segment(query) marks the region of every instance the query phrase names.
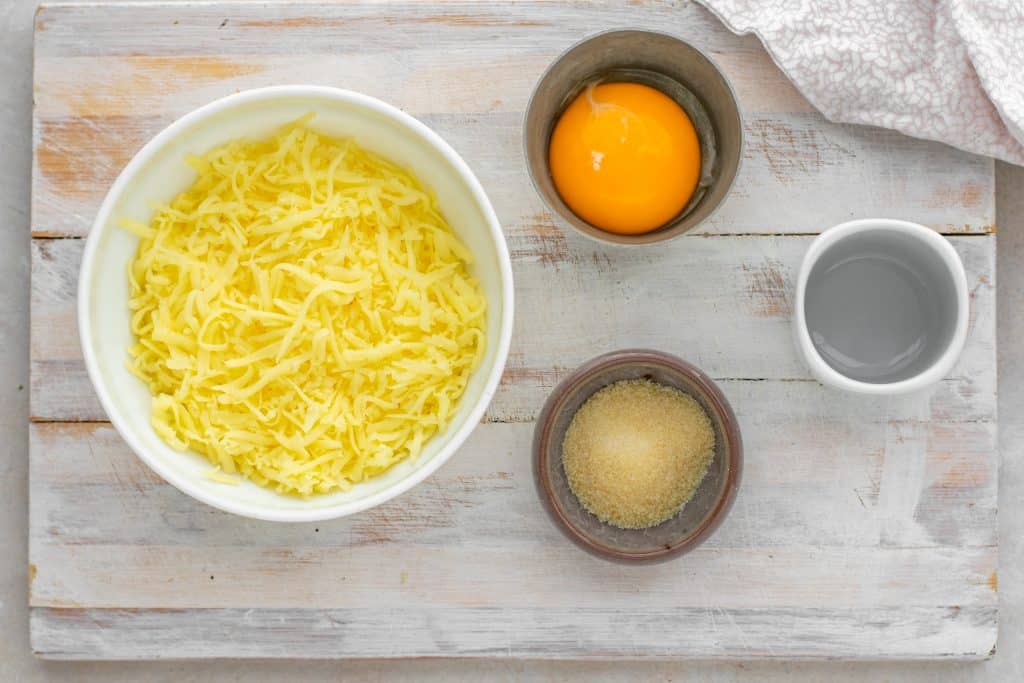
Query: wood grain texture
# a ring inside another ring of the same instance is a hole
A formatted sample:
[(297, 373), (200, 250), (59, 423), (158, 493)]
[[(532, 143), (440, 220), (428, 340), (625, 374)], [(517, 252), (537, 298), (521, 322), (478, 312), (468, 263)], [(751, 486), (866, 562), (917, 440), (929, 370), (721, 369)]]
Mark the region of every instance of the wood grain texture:
[[(56, 7), (40, 12), (34, 98), (36, 154), (32, 206), (34, 235), (85, 235), (98, 205), (114, 177), (146, 140), (178, 117), (210, 100), (245, 88), (288, 83), (311, 83), (347, 87), (397, 103), (452, 141), (480, 178), (505, 226), (528, 228), (543, 211), (539, 198), (524, 180), (520, 118), (537, 77), (564, 48), (590, 32), (625, 26), (670, 30), (709, 51), (731, 78), (743, 107), (747, 142), (740, 174), (728, 203), (700, 230), (710, 233), (815, 232), (850, 217), (878, 215), (914, 220), (947, 232), (984, 232), (993, 230), (992, 161), (885, 131), (857, 126), (823, 125), (755, 41), (729, 34), (704, 10), (692, 4), (656, 3), (619, 7), (617, 3), (456, 3), (338, 4), (322, 6), (197, 4), (182, 8), (122, 7), (99, 12), (92, 7)], [(132, 30), (112, 30), (110, 19)]]
[[(658, 348), (684, 357), (717, 378), (810, 380), (810, 375), (795, 353), (790, 328), (792, 289), (799, 264), (812, 236), (750, 237), (683, 237), (651, 250), (622, 250), (605, 247), (549, 224), (507, 230), (518, 299), (514, 338), (502, 388), (487, 411), (488, 421), (533, 420), (547, 394), (566, 373), (596, 353), (627, 347)], [(39, 420), (105, 420), (85, 371), (78, 339), (74, 294), (84, 241), (75, 239), (36, 239), (32, 246), (31, 412)], [(969, 343), (958, 365), (930, 400), (931, 412), (939, 417), (988, 417), (994, 412), (994, 394), (983, 390), (995, 380), (994, 356), (995, 342), (994, 235), (950, 238), (963, 260), (971, 287), (973, 304)], [(672, 311), (672, 322), (666, 325), (665, 312)]]
[(778, 382), (762, 382), (746, 396), (729, 391), (748, 438), (744, 490), (721, 530), (682, 562), (628, 569), (591, 558), (565, 542), (538, 506), (527, 455), (534, 425), (525, 423), (482, 424), (459, 454), (431, 479), (402, 497), (349, 519), (298, 525), (275, 525), (238, 518), (195, 503), (166, 484), (139, 462), (107, 424), (35, 424), (32, 428), (34, 494), (31, 503), (31, 557), (37, 569), (31, 592), (32, 604), (46, 607), (231, 608), (437, 606), (456, 604), (497, 607), (570, 605), (632, 609), (640, 591), (659, 606), (786, 607), (827, 608), (911, 605), (995, 605), (996, 596), (986, 581), (995, 569), (995, 462), (984, 456), (994, 448), (995, 425), (979, 421), (956, 426), (924, 423), (893, 413), (875, 424), (865, 418), (856, 429), (835, 419), (829, 424), (810, 415), (756, 422), (763, 408), (785, 400)]
[[(988, 657), (994, 647), (998, 606), (994, 196), (992, 161), (890, 132), (825, 122), (776, 69), (755, 39), (730, 35), (705, 11), (690, 3), (449, 2), (445, 3), (201, 3), (170, 5), (53, 5), (40, 10), (36, 23), (31, 327), (30, 562), (33, 648), (43, 657), (123, 659), (181, 657), (902, 658)], [(234, 517), (195, 502), (163, 482), (133, 455), (106, 421), (84, 373), (75, 320), (75, 293), (84, 237), (108, 185), (135, 151), (152, 135), (188, 110), (238, 89), (281, 83), (320, 83), (356, 89), (400, 105), (445, 136), (477, 172), (505, 227), (516, 277), (517, 330), (503, 383), (482, 424), (459, 453), (433, 477), (396, 500), (351, 518), (314, 524), (277, 525)], [(528, 183), (520, 145), (522, 112), (534, 82), (553, 56), (589, 32), (625, 26), (670, 30), (709, 52), (731, 78), (744, 109), (746, 145), (740, 177), (727, 203), (700, 231), (652, 250), (618, 250), (591, 243), (556, 224)], [(590, 558), (565, 541), (543, 515), (530, 478), (529, 448), (535, 414), (552, 386), (573, 367), (599, 352), (643, 345), (682, 355), (716, 377), (738, 415), (747, 449), (743, 487), (730, 517), (706, 544), (678, 561), (651, 567), (621, 567)], [(811, 379), (792, 349), (789, 322), (794, 274), (812, 236), (832, 223), (874, 215), (916, 220), (950, 235), (968, 273), (972, 305), (968, 348), (949, 378), (921, 394), (886, 400), (826, 390)]]
[[(866, 651), (876, 658), (943, 659), (960, 658), (963, 651), (984, 652), (992, 643), (982, 634), (997, 627), (995, 607), (900, 607), (844, 610), (684, 608), (631, 610), (558, 608), (549, 610), (469, 608), (423, 610), (405, 608), (372, 611), (354, 609), (220, 610), (153, 610), (37, 609), (32, 622), (33, 642), (58, 659), (132, 658), (239, 657), (267, 658), (280, 657), (328, 658), (418, 657), (541, 657), (547, 659), (672, 659), (681, 651), (699, 652), (702, 659), (806, 659), (827, 650), (833, 658), (863, 658)], [(931, 645), (927, 654), (910, 655), (924, 642)], [(390, 638), (402, 624), (401, 641)], [(947, 643), (957, 643), (953, 651), (942, 651)]]

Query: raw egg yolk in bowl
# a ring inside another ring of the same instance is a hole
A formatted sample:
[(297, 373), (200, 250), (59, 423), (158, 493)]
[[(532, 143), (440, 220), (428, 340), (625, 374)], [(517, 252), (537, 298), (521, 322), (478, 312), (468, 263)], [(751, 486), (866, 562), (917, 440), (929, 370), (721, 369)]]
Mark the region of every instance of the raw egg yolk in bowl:
[(701, 152), (698, 137), (691, 120), (677, 102), (657, 89), (638, 83), (621, 82), (588, 86), (566, 109), (554, 127), (549, 148), (549, 167), (557, 192), (575, 214), (597, 228), (618, 234), (643, 234), (663, 226), (683, 210), (697, 187), (701, 169)]

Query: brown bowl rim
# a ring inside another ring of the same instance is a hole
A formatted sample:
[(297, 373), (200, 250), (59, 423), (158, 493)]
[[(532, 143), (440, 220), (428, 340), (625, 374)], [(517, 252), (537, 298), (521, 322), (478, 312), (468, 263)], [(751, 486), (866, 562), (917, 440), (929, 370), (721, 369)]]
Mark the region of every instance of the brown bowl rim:
[[(600, 355), (582, 364), (556, 386), (549, 395), (537, 419), (532, 447), (532, 459), (534, 482), (543, 506), (561, 532), (582, 549), (599, 557), (625, 563), (653, 563), (677, 557), (700, 545), (719, 527), (734, 503), (742, 477), (743, 451), (742, 440), (737, 419), (727, 399), (712, 379), (697, 367), (669, 353), (645, 349), (625, 349)], [(544, 475), (547, 464), (547, 448), (542, 447), (550, 441), (554, 417), (559, 414), (568, 395), (585, 381), (612, 368), (638, 362), (665, 367), (688, 377), (697, 385), (712, 408), (726, 441), (725, 451), (728, 467), (725, 486), (715, 505), (695, 529), (671, 546), (641, 553), (622, 552), (596, 542), (579, 531), (565, 516), (554, 502), (554, 495), (548, 477)]]
[[(671, 32), (641, 27), (625, 26), (601, 30), (587, 35), (571, 44), (559, 53), (547, 66), (535, 82), (524, 110), (521, 142), (528, 175), (536, 193), (548, 210), (562, 222), (570, 226), (578, 233), (601, 244), (619, 247), (633, 247), (654, 245), (689, 233), (713, 218), (729, 197), (741, 172), (746, 144), (743, 111), (735, 88), (725, 72), (707, 51)], [(722, 79), (730, 96), (738, 123), (739, 139), (735, 172), (729, 180), (720, 199), (703, 219), (687, 227), (682, 223), (674, 225), (669, 224), (644, 233), (622, 234), (603, 230), (582, 219), (566, 206), (564, 213), (561, 207), (553, 205), (544, 195), (529, 160), (529, 145), (530, 133), (526, 124), (540, 86), (559, 63), (575, 50), (588, 42), (621, 33), (629, 33), (655, 35), (679, 42), (693, 50), (709, 63)]]

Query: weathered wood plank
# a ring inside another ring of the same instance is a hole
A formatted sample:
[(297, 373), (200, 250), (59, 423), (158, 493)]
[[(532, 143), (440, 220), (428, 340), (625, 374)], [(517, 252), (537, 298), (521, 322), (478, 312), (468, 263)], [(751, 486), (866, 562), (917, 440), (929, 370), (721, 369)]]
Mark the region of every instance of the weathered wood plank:
[[(425, 11), (421, 4), (390, 6), (388, 13), (373, 4), (347, 3), (322, 7), (193, 6), (186, 15), (176, 7), (117, 7), (104, 22), (82, 7), (43, 10), (36, 52), (36, 150), (32, 226), (36, 235), (85, 235), (100, 201), (119, 170), (147, 139), (179, 116), (204, 103), (240, 89), (286, 83), (316, 83), (351, 88), (389, 100), (420, 117), (454, 145), (479, 175), (506, 227), (527, 226), (543, 211), (522, 170), (521, 117), (535, 80), (556, 54), (586, 33), (618, 26), (666, 27), (711, 51), (731, 78), (745, 109), (747, 146), (742, 170), (731, 198), (701, 231), (722, 234), (813, 232), (854, 216), (880, 215), (915, 220), (947, 232), (990, 232), (994, 226), (992, 161), (887, 131), (828, 123), (814, 113), (756, 43), (723, 33), (705, 11), (693, 5), (656, 4), (620, 7), (618, 3), (550, 5), (540, 11), (528, 4), (446, 4)], [(381, 31), (380, 39), (367, 47), (366, 31)], [(309, 69), (309, 54), (317, 53), (317, 69)], [(61, 22), (47, 21), (58, 12)]]
[(715, 608), (799, 607), (809, 609), (909, 606), (996, 605), (996, 597), (988, 583), (996, 566), (995, 548), (945, 549), (919, 548), (802, 548), (736, 549), (726, 555), (706, 546), (692, 552), (683, 563), (625, 571), (600, 560), (583, 557), (571, 544), (550, 542), (543, 544), (427, 547), (337, 546), (312, 551), (298, 547), (267, 549), (236, 546), (213, 550), (182, 546), (57, 546), (47, 549), (47, 559), (57, 564), (73, 562), (78, 571), (57, 579), (60, 597), (36, 597), (35, 607), (204, 608), (355, 608), (373, 610), (479, 606), (500, 609), (606, 608), (627, 611), (637, 607), (637, 592), (644, 592), (644, 606), (703, 607), (712, 599)]
[[(879, 215), (914, 220), (948, 233), (985, 233), (994, 230), (990, 162), (934, 143), (921, 143), (892, 132), (822, 122), (817, 114), (747, 115), (745, 123), (747, 145), (739, 179), (725, 205), (698, 231), (707, 234), (815, 233), (850, 218)], [(36, 185), (40, 190), (33, 198), (33, 234), (39, 236), (86, 235), (100, 203), (118, 173), (144, 143), (188, 108), (161, 116), (58, 119), (37, 119)], [(506, 230), (521, 230), (551, 221), (523, 171), (520, 113), (424, 114), (411, 110), (459, 150), (481, 180)], [(236, 91), (234, 87), (223, 85), (215, 97)], [(404, 106), (402, 99), (385, 98)], [(816, 204), (814, 213), (804, 208)]]
[[(994, 447), (995, 427), (990, 423), (926, 425), (894, 415), (854, 427), (837, 420), (771, 413), (769, 406), (784, 399), (771, 383), (761, 383), (756, 395), (735, 397), (741, 424), (762, 427), (748, 429), (744, 495), (734, 519), (708, 542), (712, 547), (855, 545), (960, 546), (994, 544), (996, 462), (984, 456)], [(32, 476), (40, 485), (40, 497), (33, 502), (34, 539), (66, 538), (73, 544), (145, 543), (214, 545), (239, 541), (260, 546), (287, 545), (296, 527), (251, 523), (198, 505), (159, 481), (129, 450), (108, 424), (33, 424)], [(380, 541), (438, 545), (451, 540), (456, 520), (460, 536), (486, 544), (489, 529), (498, 543), (508, 537), (549, 538), (532, 489), (527, 453), (534, 425), (527, 423), (483, 424), (449, 467), (432, 484), (410, 492), (402, 499), (350, 520), (310, 525), (328, 532), (322, 538), (303, 533), (304, 543), (318, 546), (343, 540), (357, 545)], [(418, 510), (419, 521), (406, 529), (386, 522), (389, 518), (408, 519), (407, 509)], [(908, 464), (919, 468), (916, 481), (891, 481)], [(886, 505), (897, 494), (911, 503), (908, 511)], [(504, 519), (501, 509), (508, 503), (522, 514)], [(763, 427), (758, 418), (770, 415), (773, 426)], [(827, 500), (816, 500), (824, 489), (831, 493)]]
[(273, 610), (233, 609), (166, 610), (36, 609), (32, 623), (32, 646), (37, 655), (57, 659), (125, 659), (127, 654), (147, 659), (220, 657), (307, 658), (445, 657), (512, 657), (558, 659), (657, 659), (686, 657), (700, 659), (816, 659), (825, 651), (835, 658), (855, 658), (870, 650), (874, 659), (942, 659), (985, 658), (994, 651), (997, 615), (994, 607), (903, 607), (807, 610), (796, 608), (753, 609), (708, 607), (611, 609), (570, 607), (543, 610), (467, 607), (436, 610), (399, 608), (384, 610), (337, 609)]
[[(556, 382), (579, 363), (600, 352), (633, 346), (656, 348), (678, 354), (718, 378), (811, 379), (795, 353), (790, 330), (791, 290), (810, 237), (685, 237), (653, 250), (611, 250), (545, 223), (509, 232), (518, 301), (512, 350), (502, 388), (488, 409), (487, 420), (531, 420)], [(34, 419), (106, 420), (85, 373), (78, 340), (75, 301), (77, 274), (84, 244), (82, 240), (35, 240), (32, 246), (31, 412)], [(929, 415), (938, 419), (986, 419), (994, 416), (995, 342), (994, 235), (950, 238), (964, 260), (973, 294), (972, 326), (966, 350), (948, 382), (912, 399), (930, 407)], [(815, 408), (822, 392), (809, 388), (799, 397)], [(842, 393), (830, 399), (843, 415)], [(845, 396), (846, 403), (868, 403), (861, 398)], [(665, 311), (672, 311), (673, 321), (665, 322)]]
[[(611, 606), (620, 592), (631, 601), (638, 580), (663, 603), (700, 604), (713, 594), (717, 605), (863, 606), (870, 604), (974, 604), (989, 597), (984, 591), (995, 567), (996, 461), (993, 457), (996, 429), (992, 423), (930, 424), (892, 413), (881, 423), (768, 414), (786, 383), (745, 382), (755, 396), (731, 396), (748, 437), (743, 492), (720, 532), (682, 562), (628, 571), (587, 557), (560, 537), (537, 503), (528, 456), (533, 424), (482, 424), (453, 461), (423, 485), (386, 504), (349, 519), (301, 525), (276, 525), (238, 518), (196, 503), (161, 481), (134, 456), (108, 424), (34, 424), (32, 430), (31, 562), (37, 567), (30, 599), (35, 606), (163, 607), (300, 607), (304, 605), (372, 607), (392, 599), (412, 605), (464, 600), (495, 605), (508, 598), (520, 604), (558, 600), (543, 583), (561, 571), (580, 572), (566, 598), (578, 603)], [(390, 575), (430, 568), (407, 586)], [(340, 578), (359, 589), (360, 597), (337, 591)], [(486, 597), (470, 586), (481, 581), (493, 586)], [(686, 582), (673, 580), (683, 570)]]

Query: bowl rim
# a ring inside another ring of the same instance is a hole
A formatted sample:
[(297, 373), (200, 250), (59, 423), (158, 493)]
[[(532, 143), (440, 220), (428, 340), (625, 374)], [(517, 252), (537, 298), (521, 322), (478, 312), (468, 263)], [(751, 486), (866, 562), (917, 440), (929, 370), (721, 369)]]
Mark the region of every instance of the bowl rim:
[[(729, 197), (743, 168), (744, 150), (746, 146), (743, 111), (735, 89), (725, 72), (709, 54), (691, 42), (667, 31), (638, 27), (625, 26), (606, 29), (584, 36), (561, 51), (545, 68), (534, 84), (523, 113), (521, 143), (528, 176), (535, 191), (547, 209), (563, 223), (573, 228), (575, 232), (603, 245), (618, 247), (641, 247), (655, 245), (688, 234), (714, 217)], [(684, 230), (678, 227), (667, 230), (660, 228), (643, 233), (631, 234), (619, 234), (600, 229), (579, 217), (566, 205), (566, 209), (581, 225), (569, 220), (559, 208), (551, 204), (544, 195), (530, 162), (529, 143), (531, 133), (526, 124), (541, 86), (551, 73), (568, 55), (581, 46), (594, 40), (603, 39), (618, 34), (635, 34), (661, 37), (681, 44), (691, 49), (708, 62), (721, 78), (730, 97), (738, 122), (739, 138), (735, 171), (724, 190), (720, 199), (703, 219)]]
[[(743, 446), (739, 423), (728, 401), (715, 382), (697, 367), (671, 354), (649, 349), (624, 349), (603, 354), (586, 361), (561, 381), (550, 393), (537, 419), (532, 447), (532, 460), (534, 484), (545, 509), (557, 528), (579, 547), (595, 556), (623, 563), (654, 563), (677, 557), (699, 546), (722, 524), (733, 504), (742, 480)], [(674, 544), (651, 551), (635, 553), (619, 551), (595, 542), (571, 523), (554, 502), (555, 497), (549, 478), (545, 474), (548, 463), (548, 448), (555, 419), (564, 409), (567, 397), (584, 382), (613, 368), (639, 362), (659, 366), (679, 373), (694, 381), (713, 408), (712, 419), (719, 423), (726, 442), (725, 452), (728, 468), (724, 487), (711, 510), (690, 533)]]
[[(792, 328), (797, 350), (814, 377), (826, 385), (855, 393), (880, 396), (905, 394), (926, 388), (940, 381), (953, 370), (965, 347), (970, 324), (970, 297), (962, 259), (948, 239), (938, 232), (926, 226), (905, 220), (881, 218), (865, 218), (844, 222), (826, 229), (814, 238), (804, 255), (798, 273), (793, 307)], [(833, 368), (822, 356), (813, 342), (807, 325), (805, 305), (808, 282), (815, 265), (830, 247), (852, 236), (871, 231), (888, 232), (907, 236), (932, 252), (945, 267), (955, 289), (956, 318), (953, 333), (939, 357), (930, 365), (911, 377), (891, 382), (874, 383), (852, 378)]]
[[(136, 455), (163, 479), (185, 494), (223, 511), (254, 519), (284, 522), (313, 522), (339, 518), (371, 508), (404, 493), (427, 478), (452, 457), (478, 425), (498, 388), (510, 348), (514, 315), (514, 289), (510, 255), (498, 217), (479, 180), (461, 156), (444, 140), (424, 123), (398, 108), (374, 97), (350, 90), (326, 86), (304, 85), (282, 85), (250, 89), (218, 98), (179, 117), (148, 141), (132, 158), (119, 174), (105, 196), (87, 235), (77, 287), (77, 318), (80, 342), (87, 371), (94, 390), (110, 422)], [(149, 453), (136, 437), (127, 419), (116, 407), (99, 366), (92, 340), (93, 327), (89, 312), (90, 286), (101, 236), (107, 228), (114, 206), (127, 185), (152, 157), (185, 130), (214, 115), (237, 106), (254, 102), (293, 98), (318, 98), (355, 106), (378, 114), (410, 130), (443, 156), (470, 190), (483, 215), (495, 245), (500, 272), (502, 310), (497, 339), (487, 341), (496, 345), (495, 361), (487, 377), (481, 397), (459, 428), (447, 437), (447, 441), (429, 461), (392, 485), (364, 498), (323, 507), (291, 510), (266, 509), (256, 504), (227, 500), (162, 464), (161, 459)]]

